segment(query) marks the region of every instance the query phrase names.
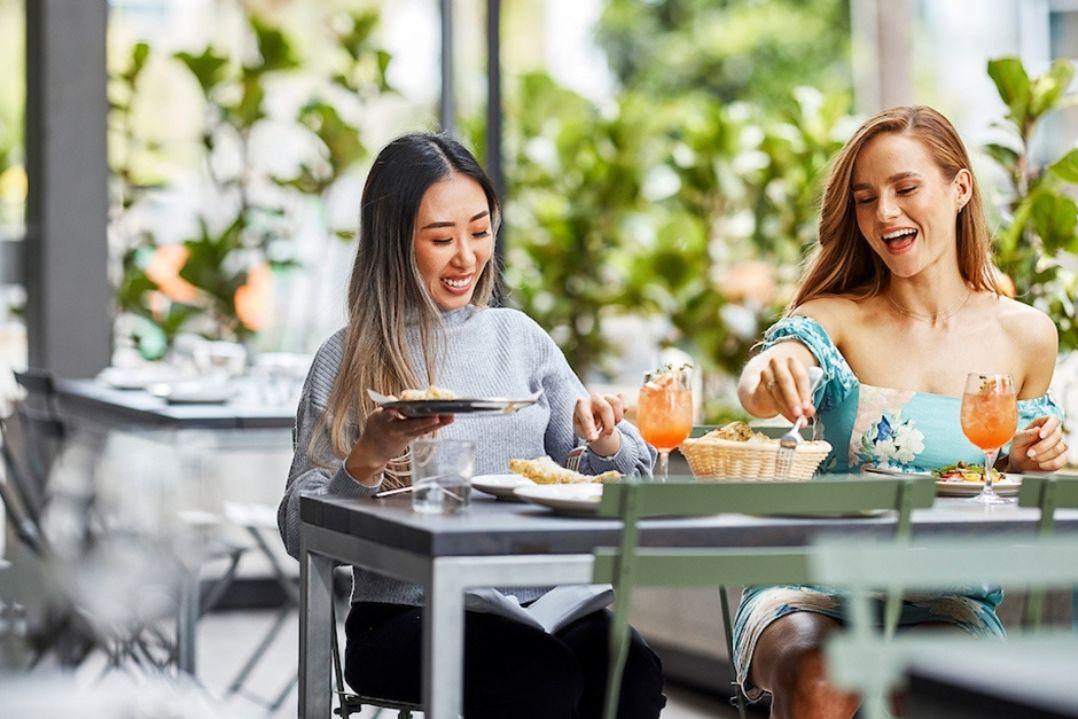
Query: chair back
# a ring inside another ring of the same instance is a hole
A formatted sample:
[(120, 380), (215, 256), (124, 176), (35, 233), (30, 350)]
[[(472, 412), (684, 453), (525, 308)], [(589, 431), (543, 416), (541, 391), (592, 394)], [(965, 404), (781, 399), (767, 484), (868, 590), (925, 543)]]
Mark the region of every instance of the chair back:
[[(604, 717), (614, 719), (621, 683), (621, 674), (627, 652), (628, 611), (634, 586), (715, 586), (777, 582), (808, 583), (811, 578), (805, 547), (738, 548), (696, 547), (638, 547), (639, 520), (646, 517), (699, 517), (726, 513), (775, 514), (821, 516), (879, 510), (897, 510), (896, 537), (909, 537), (911, 510), (931, 506), (936, 492), (933, 479), (925, 477), (894, 478), (848, 475), (819, 478), (806, 482), (716, 481), (618, 482), (605, 485), (596, 514), (601, 517), (618, 518), (624, 523), (617, 548), (597, 548), (592, 581), (613, 584), (618, 599), (611, 629), (611, 660)], [(888, 633), (892, 632), (901, 609), (897, 589), (889, 594), (884, 615)], [(728, 647), (731, 635), (728, 606), (724, 590), (721, 594)]]
[[(1078, 509), (1078, 476), (1061, 474), (1024, 475), (1019, 491), (1018, 504), (1022, 507), (1035, 507), (1039, 509), (1038, 535), (1043, 537), (1051, 535), (1054, 531), (1054, 516), (1056, 508), (1071, 509)], [(1040, 626), (1043, 619), (1045, 600), (1044, 592), (1033, 587), (1027, 594), (1023, 623), (1026, 628), (1035, 628)], [(1078, 630), (1078, 589), (1071, 594), (1072, 612), (1072, 625)]]
[(25, 396), (15, 403), (13, 416), (4, 422), (3, 431), (4, 444), (10, 448), (10, 457), (5, 456), (5, 460), (15, 462), (22, 470), (14, 480), (24, 484), (21, 490), (27, 503), (27, 510), (35, 517), (39, 517), (48, 499), (47, 484), (54, 460), (59, 455), (66, 437), (66, 429), (61, 419), (56, 399), (54, 379), (48, 371), (28, 369), (22, 372), (14, 372), (16, 382), (25, 390)]
[(841, 584), (849, 589), (847, 630), (829, 639), (827, 650), (829, 674), (840, 687), (856, 690), (862, 694), (866, 719), (886, 718), (886, 696), (900, 679), (910, 651), (925, 644), (926, 639), (915, 635), (903, 636), (889, 641), (874, 631), (870, 607), (870, 593), (882, 586), (924, 590), (954, 590), (954, 586), (988, 583), (1027, 585), (1040, 589), (1078, 585), (1078, 538), (1023, 538), (1019, 544), (1011, 540), (961, 537), (890, 545), (872, 542), (840, 542), (833, 539), (821, 541), (809, 555), (809, 569), (815, 580), (827, 584)]

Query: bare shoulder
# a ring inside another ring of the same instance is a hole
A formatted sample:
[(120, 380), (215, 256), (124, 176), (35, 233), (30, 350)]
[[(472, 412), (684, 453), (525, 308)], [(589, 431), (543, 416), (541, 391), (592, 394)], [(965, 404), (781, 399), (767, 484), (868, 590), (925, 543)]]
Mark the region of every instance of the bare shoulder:
[(1025, 366), (1025, 376), (1019, 396), (1025, 398), (1039, 396), (1048, 390), (1054, 372), (1058, 350), (1058, 331), (1052, 319), (1045, 313), (1033, 307), (1006, 297), (1000, 297), (996, 308), (999, 325), (1010, 339), (1012, 347), (1017, 347)]
[(1031, 306), (1006, 297), (999, 297), (997, 308), (1000, 325), (1017, 346), (1024, 348), (1026, 355), (1042, 355), (1047, 353), (1053, 363), (1058, 349), (1058, 330), (1053, 320), (1045, 313)]
[(863, 310), (861, 304), (851, 297), (840, 295), (832, 295), (813, 299), (799, 306), (793, 311), (793, 315), (803, 315), (815, 320), (821, 324), (836, 345), (842, 344), (842, 336), (845, 329), (855, 325), (860, 318)]

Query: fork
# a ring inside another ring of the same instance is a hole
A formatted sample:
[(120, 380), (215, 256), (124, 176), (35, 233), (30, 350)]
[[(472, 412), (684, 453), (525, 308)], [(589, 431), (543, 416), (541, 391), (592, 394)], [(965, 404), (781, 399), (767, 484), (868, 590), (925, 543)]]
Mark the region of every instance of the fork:
[[(781, 479), (788, 479), (798, 446), (802, 441), (801, 431), (807, 421), (806, 415), (799, 415), (789, 430), (780, 437), (778, 450), (775, 461), (775, 477)], [(808, 372), (810, 383), (810, 391), (814, 391), (824, 375), (820, 367), (809, 367)], [(814, 439), (815, 437), (815, 417), (814, 419)]]
[(579, 471), (579, 466), (583, 455), (586, 450), (586, 446), (579, 446), (569, 451), (566, 460), (566, 468), (572, 471)]

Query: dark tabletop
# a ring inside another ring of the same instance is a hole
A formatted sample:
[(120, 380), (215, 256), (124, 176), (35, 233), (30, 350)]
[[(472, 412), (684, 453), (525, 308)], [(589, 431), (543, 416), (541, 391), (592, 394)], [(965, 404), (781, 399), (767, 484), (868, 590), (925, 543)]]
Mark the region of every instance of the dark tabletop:
[[(413, 514), (408, 493), (382, 499), (309, 496), (301, 497), (301, 517), (304, 522), (407, 551), (429, 556), (459, 556), (567, 553), (591, 553), (596, 546), (612, 546), (617, 541), (618, 521), (559, 515), (536, 505), (499, 501), (473, 489), (469, 513), (459, 516)], [(833, 518), (762, 517), (732, 514), (715, 517), (668, 520), (646, 520), (641, 523), (641, 544), (647, 546), (802, 546), (829, 532), (868, 537), (887, 537), (895, 530), (894, 516)], [(1033, 532), (1039, 511), (1008, 506), (990, 511), (963, 504), (963, 499), (938, 498), (933, 509), (913, 511), (914, 535), (938, 532), (968, 533)], [(1078, 510), (1061, 510), (1056, 513), (1056, 531), (1078, 531)]]
[(57, 397), (61, 411), (66, 418), (75, 421), (87, 421), (111, 427), (146, 429), (258, 429), (291, 428), (295, 422), (296, 406), (268, 406), (254, 401), (242, 395), (235, 400), (221, 404), (172, 404), (143, 390), (122, 390), (113, 388), (95, 380), (75, 379), (58, 379), (56, 383)]

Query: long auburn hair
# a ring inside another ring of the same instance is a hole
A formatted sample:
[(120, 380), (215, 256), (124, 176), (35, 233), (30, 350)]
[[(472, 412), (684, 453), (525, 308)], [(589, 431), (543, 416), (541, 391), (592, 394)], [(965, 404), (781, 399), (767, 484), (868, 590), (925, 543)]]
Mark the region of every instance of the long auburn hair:
[[(415, 222), (422, 198), (430, 186), (457, 173), (477, 181), (486, 196), (494, 237), (500, 221), (500, 208), (492, 183), (471, 153), (455, 139), (445, 134), (411, 133), (393, 140), (377, 156), (366, 180), (361, 199), (358, 245), (348, 287), (347, 322), (342, 360), (323, 416), (313, 435), (309, 451), (313, 459), (316, 441), (324, 441), (326, 432), (332, 452), (339, 458), (346, 457), (375, 405), (366, 393), (368, 388), (384, 394), (398, 394), (401, 390), (433, 384), (442, 321), (441, 313), (422, 280), (414, 254)], [(470, 304), (482, 307), (489, 306), (498, 273), (493, 256), (477, 279)], [(406, 338), (409, 329), (417, 329), (426, 375), (420, 382)]]
[(945, 177), (951, 181), (962, 168), (971, 171), (971, 197), (956, 219), (956, 236), (959, 271), (971, 289), (1002, 294), (991, 257), (991, 243), (979, 188), (965, 146), (952, 124), (935, 109), (925, 106), (899, 106), (880, 112), (862, 124), (833, 160), (823, 197), (819, 222), (818, 244), (808, 259), (801, 283), (787, 310), (791, 312), (804, 303), (823, 296), (846, 295), (862, 300), (878, 295), (889, 287), (890, 274), (884, 262), (871, 248), (858, 228), (851, 185), (854, 165), (861, 151), (870, 140), (884, 133), (906, 134), (918, 139), (927, 147)]

